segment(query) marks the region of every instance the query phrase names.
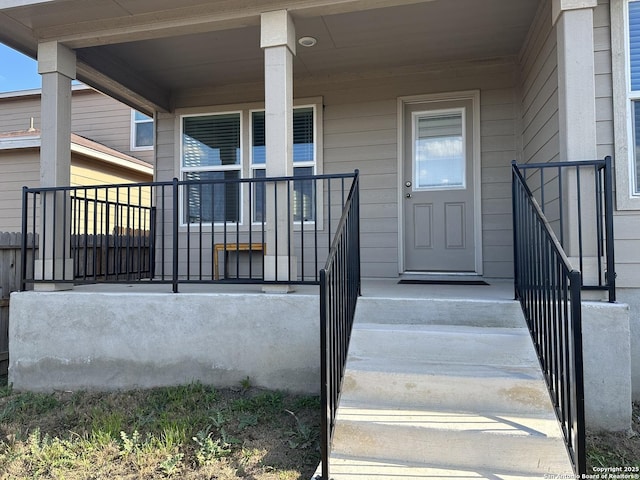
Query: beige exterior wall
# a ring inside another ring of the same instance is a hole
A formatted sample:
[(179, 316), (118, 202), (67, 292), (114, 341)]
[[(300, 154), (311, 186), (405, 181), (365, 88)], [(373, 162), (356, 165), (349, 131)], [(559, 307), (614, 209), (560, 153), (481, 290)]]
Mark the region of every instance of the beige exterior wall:
[[(131, 108), (109, 97), (91, 89), (73, 90), (72, 103), (72, 132), (124, 153), (128, 154), (152, 164), (154, 159), (153, 150), (131, 150)], [(40, 94), (24, 96), (16, 96), (8, 98), (0, 98), (0, 132), (27, 130), (30, 125), (30, 119), (34, 117), (34, 128), (41, 128)]]
[[(21, 232), (22, 186), (39, 186), (40, 178), (39, 149), (34, 148), (19, 150), (0, 150), (0, 171), (2, 175), (0, 179), (0, 232)], [(151, 175), (146, 175), (126, 169), (109, 166), (103, 163), (74, 153), (71, 160), (71, 186), (142, 182), (151, 181)], [(138, 196), (142, 198), (141, 205), (150, 206), (150, 195), (148, 191), (142, 191), (141, 196), (134, 192), (133, 199), (136, 203)], [(109, 196), (114, 201), (115, 192)]]
[(21, 231), (22, 187), (28, 185), (38, 185), (40, 176), (39, 149), (26, 149), (19, 151), (0, 151), (0, 170), (1, 174), (0, 187), (0, 232), (16, 232)]
[[(482, 210), (484, 274), (488, 277), (510, 277), (512, 273), (510, 198), (510, 161), (516, 157), (517, 95), (517, 66), (514, 58), (460, 64), (414, 67), (393, 72), (382, 72), (295, 83), (296, 98), (322, 97), (324, 102), (323, 173), (351, 172), (358, 167), (361, 174), (361, 215), (362, 275), (368, 277), (393, 277), (398, 275), (399, 266), (398, 229), (398, 98), (404, 96), (480, 89)], [(179, 174), (177, 135), (179, 121), (172, 115), (159, 115), (157, 126), (157, 179), (168, 180)], [(242, 97), (226, 91), (206, 92), (200, 91), (193, 95), (182, 95), (180, 107), (255, 102), (260, 102), (263, 94), (259, 86), (245, 86)]]
[(130, 170), (107, 165), (99, 161), (76, 154), (72, 154), (71, 165), (71, 186), (97, 185), (144, 182), (148, 182), (152, 180), (151, 175), (147, 175)]
[[(74, 219), (76, 223), (75, 233), (103, 234), (108, 233), (113, 233), (114, 226), (118, 224), (116, 209), (117, 204), (130, 205), (130, 208), (119, 207), (120, 215), (127, 219), (130, 229), (148, 231), (150, 226), (151, 190), (148, 186), (129, 189), (102, 189), (97, 191), (90, 189), (77, 191), (76, 196), (80, 198), (99, 199), (101, 203), (96, 212), (90, 203), (87, 221), (82, 215)], [(138, 172), (103, 164), (92, 159), (72, 153), (71, 166), (71, 186), (124, 184), (148, 182), (152, 180), (151, 175), (145, 175)], [(94, 214), (97, 221), (94, 221)]]

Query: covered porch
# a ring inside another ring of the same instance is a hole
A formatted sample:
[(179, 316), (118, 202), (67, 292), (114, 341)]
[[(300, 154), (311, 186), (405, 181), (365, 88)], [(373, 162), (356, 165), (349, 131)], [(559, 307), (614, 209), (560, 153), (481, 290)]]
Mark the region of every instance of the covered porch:
[[(143, 1), (125, 7), (115, 2), (100, 3), (100, 9), (66, 0), (42, 3), (18, 2), (3, 11), (3, 41), (38, 58), (43, 78), (43, 117), (52, 120), (43, 131), (43, 187), (68, 187), (65, 139), (69, 134), (67, 95), (70, 79), (77, 78), (155, 118), (155, 182), (216, 182), (296, 175), (331, 175), (360, 170), (362, 274), (371, 277), (394, 277), (407, 272), (450, 272), (510, 279), (513, 271), (511, 236), (509, 161), (526, 162), (599, 158), (595, 138), (595, 109), (582, 100), (594, 86), (597, 73), (589, 43), (574, 40), (593, 37), (596, 2), (498, 1), (415, 1), (366, 3), (353, 1), (267, 2), (247, 8), (221, 2), (196, 3), (176, 8)], [(197, 237), (210, 222), (216, 230), (236, 221), (245, 229), (256, 220), (248, 192), (217, 190), (237, 206), (217, 212), (197, 211), (213, 193), (184, 188), (178, 200), (181, 242)], [(276, 268), (294, 282), (300, 273), (289, 270), (297, 251), (269, 251), (279, 243), (266, 238), (257, 241), (265, 250), (266, 277), (276, 278)], [(295, 217), (281, 200), (278, 209), (264, 212), (280, 219), (280, 231), (295, 230)], [(451, 136), (456, 139), (441, 157), (424, 152)], [(156, 207), (174, 208), (167, 191), (148, 200)], [(59, 272), (66, 263), (72, 269), (67, 252), (53, 262)], [(266, 221), (265, 237), (275, 235), (276, 221)], [(56, 231), (47, 241), (57, 239), (59, 253), (61, 234)], [(585, 91), (575, 92), (567, 86), (579, 83)], [(424, 173), (425, 161), (433, 165), (431, 174)]]

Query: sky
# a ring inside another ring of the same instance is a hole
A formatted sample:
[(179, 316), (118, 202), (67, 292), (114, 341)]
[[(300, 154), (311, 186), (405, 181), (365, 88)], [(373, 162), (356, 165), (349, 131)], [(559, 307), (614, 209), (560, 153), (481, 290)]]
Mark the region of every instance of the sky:
[(0, 93), (21, 90), (25, 90), (41, 88), (41, 81), (40, 76), (37, 72), (37, 65), (35, 61), (28, 57), (0, 43)]

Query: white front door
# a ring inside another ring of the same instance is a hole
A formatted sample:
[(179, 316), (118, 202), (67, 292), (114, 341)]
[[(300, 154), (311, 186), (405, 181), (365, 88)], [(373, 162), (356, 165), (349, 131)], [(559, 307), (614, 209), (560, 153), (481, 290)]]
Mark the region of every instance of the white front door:
[(474, 122), (477, 106), (471, 98), (404, 104), (403, 121), (404, 132), (402, 196), (404, 225), (404, 272), (419, 272), (479, 273), (476, 211), (476, 183), (477, 167), (474, 160), (476, 150)]

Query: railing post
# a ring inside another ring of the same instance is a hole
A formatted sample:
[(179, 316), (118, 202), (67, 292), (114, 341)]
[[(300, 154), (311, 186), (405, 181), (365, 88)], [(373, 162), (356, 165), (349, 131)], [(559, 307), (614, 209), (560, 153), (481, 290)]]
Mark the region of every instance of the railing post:
[(355, 205), (355, 217), (354, 221), (356, 222), (356, 238), (355, 240), (357, 248), (356, 247), (357, 257), (357, 280), (358, 284), (357, 291), (357, 295), (360, 296), (362, 295), (361, 288), (361, 269), (360, 246), (360, 213), (359, 190), (359, 169), (355, 169), (354, 173), (355, 193), (355, 199), (354, 197)]
[[(149, 240), (149, 264), (150, 278), (154, 279), (155, 275), (156, 247), (156, 231), (157, 211), (155, 206), (152, 206), (150, 210), (150, 217)], [(150, 196), (153, 202), (154, 194), (154, 190), (152, 186), (150, 189)]]
[[(22, 222), (21, 229), (22, 227), (21, 250), (21, 291), (26, 291), (27, 260), (26, 252), (27, 248), (27, 227), (28, 221), (27, 217), (28, 213), (28, 188), (23, 185), (22, 192)], [(33, 233), (35, 240), (35, 230)], [(35, 217), (35, 210), (34, 215)]]
[(612, 168), (612, 160), (611, 156), (605, 156), (605, 224), (606, 246), (606, 279), (608, 290), (608, 300), (612, 303), (616, 302), (616, 280), (614, 246), (613, 217), (613, 191)]
[(178, 210), (179, 206), (178, 189), (179, 191), (178, 178), (173, 178), (172, 188), (173, 196), (173, 218), (172, 233), (173, 237), (172, 262), (172, 277), (173, 293), (178, 293), (178, 271), (179, 253), (178, 249), (179, 243), (178, 239), (179, 229), (178, 227), (179, 223), (179, 214)]
[(518, 204), (517, 199), (516, 172), (517, 167), (515, 159), (511, 162), (512, 183), (511, 187), (512, 193), (512, 230), (513, 252), (514, 278), (514, 299), (518, 301), (519, 297), (518, 291), (519, 287), (518, 280), (519, 280), (518, 257), (518, 250), (517, 245), (518, 241), (517, 236), (517, 218)]
[(586, 473), (586, 455), (584, 395), (583, 358), (582, 331), (581, 298), (582, 279), (581, 273), (574, 270), (569, 273), (571, 294), (571, 312), (572, 338), (574, 353), (573, 364), (575, 388), (575, 416), (572, 427), (575, 430), (574, 435), (574, 461), (577, 475), (581, 475)]
[(321, 417), (321, 450), (322, 480), (328, 480), (329, 478), (330, 421), (329, 417), (330, 415), (328, 399), (328, 354), (327, 350), (328, 346), (327, 315), (328, 288), (326, 270), (321, 268), (320, 273), (320, 341), (321, 367), (321, 404), (322, 408)]

